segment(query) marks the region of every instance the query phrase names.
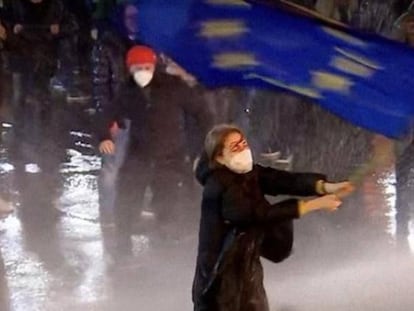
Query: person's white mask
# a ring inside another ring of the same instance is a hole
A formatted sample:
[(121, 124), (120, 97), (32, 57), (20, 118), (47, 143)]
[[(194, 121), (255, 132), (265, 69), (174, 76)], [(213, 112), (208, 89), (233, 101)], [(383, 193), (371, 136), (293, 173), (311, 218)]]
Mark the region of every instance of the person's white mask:
[(136, 71), (133, 75), (134, 81), (142, 88), (148, 85), (151, 81), (153, 77), (154, 73), (148, 70), (138, 70), (140, 71)]
[(226, 166), (232, 171), (239, 174), (244, 174), (249, 172), (252, 171), (253, 167), (253, 159), (252, 155), (251, 150), (247, 148), (247, 149), (234, 155), (226, 161)]

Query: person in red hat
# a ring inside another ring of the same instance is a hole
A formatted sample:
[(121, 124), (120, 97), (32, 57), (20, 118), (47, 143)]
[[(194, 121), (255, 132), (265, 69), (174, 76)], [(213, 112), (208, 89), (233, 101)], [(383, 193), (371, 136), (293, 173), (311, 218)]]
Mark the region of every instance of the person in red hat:
[(128, 69), (134, 80), (141, 88), (145, 87), (150, 83), (153, 78), (155, 70), (155, 66), (157, 61), (157, 56), (151, 48), (144, 46), (135, 46), (129, 50), (126, 61)]
[[(199, 134), (201, 139), (212, 125), (213, 121), (212, 113), (204, 103), (202, 95), (194, 88), (190, 87), (178, 77), (164, 73), (161, 69), (156, 54), (151, 48), (141, 45), (136, 45), (129, 50), (126, 56), (126, 65), (128, 70), (129, 78), (121, 87), (118, 98), (106, 116), (100, 137), (101, 142), (99, 148), (103, 154), (114, 154), (116, 146), (112, 141), (110, 127), (116, 122), (121, 129), (125, 126), (123, 120), (130, 119), (130, 140), (125, 162), (120, 169), (117, 188), (118, 192), (115, 209), (119, 252), (124, 253), (131, 253), (131, 234), (133, 219), (142, 212), (144, 194), (147, 187), (151, 188), (152, 196), (152, 208), (154, 212), (157, 225), (156, 229), (158, 233), (177, 233), (179, 219), (185, 217), (183, 207), (183, 200), (189, 197), (189, 181), (192, 181), (192, 163), (188, 156), (194, 136)], [(188, 120), (194, 120), (199, 127), (199, 131), (187, 131)]]

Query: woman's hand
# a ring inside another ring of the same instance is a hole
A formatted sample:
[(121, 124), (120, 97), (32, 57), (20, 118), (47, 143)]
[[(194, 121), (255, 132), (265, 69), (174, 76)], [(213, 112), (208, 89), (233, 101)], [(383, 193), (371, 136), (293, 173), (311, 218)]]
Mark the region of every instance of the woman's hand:
[(351, 183), (347, 181), (344, 182), (334, 183), (325, 182), (323, 187), (326, 194), (335, 194), (338, 198), (343, 198), (351, 194), (355, 189), (354, 185)]
[(336, 211), (338, 208), (342, 203), (342, 201), (337, 197), (339, 196), (332, 194), (331, 194), (320, 197), (307, 201), (302, 201), (299, 207), (299, 212), (301, 216), (313, 211), (319, 210)]

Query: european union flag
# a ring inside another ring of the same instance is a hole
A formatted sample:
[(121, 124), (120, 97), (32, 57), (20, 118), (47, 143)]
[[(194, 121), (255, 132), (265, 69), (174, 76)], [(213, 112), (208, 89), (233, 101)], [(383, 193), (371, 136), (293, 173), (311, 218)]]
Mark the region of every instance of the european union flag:
[(411, 129), (414, 113), (414, 51), (403, 45), (374, 35), (360, 33), (344, 28), (297, 16), (279, 9), (270, 8), (240, 0), (150, 0), (141, 2), (140, 11), (140, 28), (143, 41), (160, 51), (169, 55), (206, 85), (210, 87), (235, 86), (263, 87), (287, 90), (311, 99), (326, 109), (354, 124), (388, 136), (398, 138), (408, 133)]

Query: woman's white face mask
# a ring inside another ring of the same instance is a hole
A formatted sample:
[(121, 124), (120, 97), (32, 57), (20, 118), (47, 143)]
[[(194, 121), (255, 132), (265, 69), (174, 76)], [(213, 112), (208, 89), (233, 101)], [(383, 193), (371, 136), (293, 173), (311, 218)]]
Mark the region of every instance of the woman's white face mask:
[(224, 164), (227, 168), (236, 173), (240, 174), (244, 174), (249, 172), (252, 171), (253, 167), (253, 159), (251, 151), (248, 147), (242, 151), (231, 155), (230, 154), (226, 160), (225, 158)]
[(151, 81), (155, 72), (148, 70), (139, 70), (135, 72), (134, 71), (133, 76), (134, 80), (139, 86), (143, 88), (147, 86)]

